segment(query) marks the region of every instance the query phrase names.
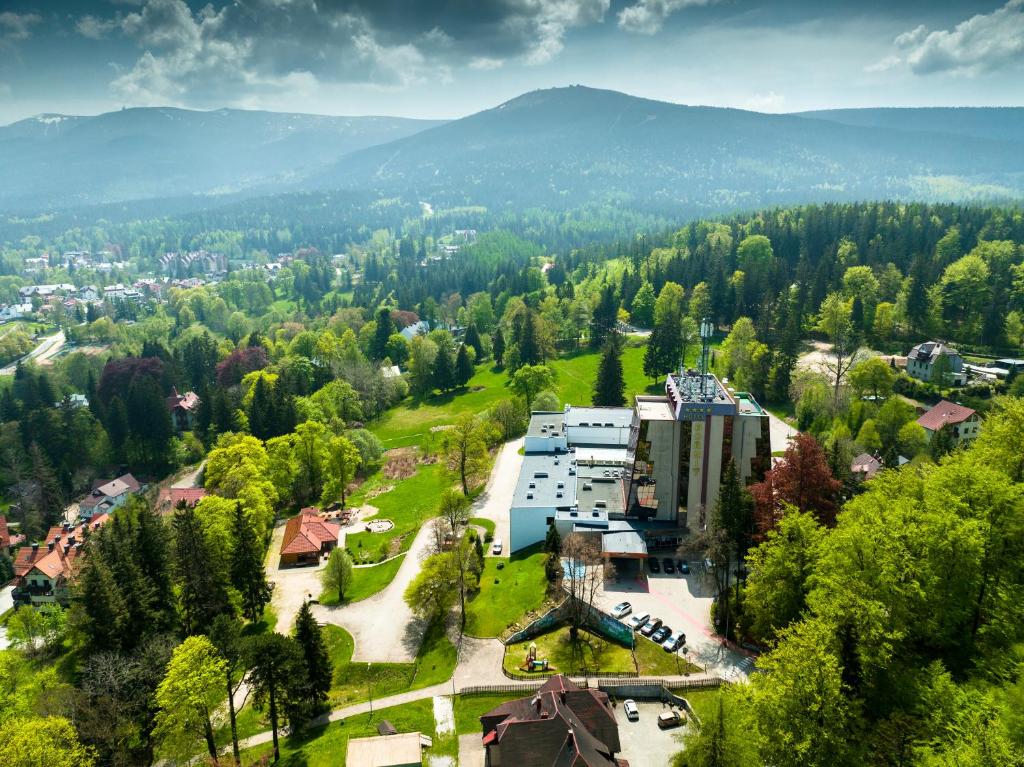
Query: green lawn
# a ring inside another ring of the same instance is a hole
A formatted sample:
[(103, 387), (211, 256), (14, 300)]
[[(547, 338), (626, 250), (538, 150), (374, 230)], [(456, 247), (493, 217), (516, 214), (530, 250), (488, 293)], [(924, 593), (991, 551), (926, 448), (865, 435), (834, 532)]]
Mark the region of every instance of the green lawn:
[(548, 659), (550, 666), (548, 674), (560, 673), (574, 675), (595, 672), (627, 673), (635, 671), (632, 650), (581, 629), (575, 643), (570, 638), (569, 628), (565, 627), (525, 642), (509, 646), (504, 658), (505, 670), (522, 673), (518, 668), (525, 660), (530, 642), (537, 643), (537, 656), (539, 660)]
[(704, 717), (711, 709), (716, 702), (722, 688), (706, 688), (708, 689), (688, 690), (677, 690), (676, 694), (686, 699), (698, 717)]
[(482, 734), (479, 717), (494, 708), (509, 700), (513, 700), (528, 694), (527, 690), (519, 693), (458, 695), (454, 700), (453, 705), (455, 716), (456, 733), (460, 735), (471, 734)]
[[(404, 558), (403, 554), (380, 564), (366, 567), (354, 567), (353, 572), (353, 579), (346, 595), (345, 602), (352, 602), (359, 601), (375, 594), (387, 586), (395, 576)], [(334, 605), (339, 604), (338, 592), (325, 590), (321, 592), (319, 601), (325, 605)]]
[[(475, 374), (466, 387), (455, 392), (422, 398), (410, 397), (388, 412), (369, 427), (382, 441), (386, 448), (391, 448), (419, 444), (429, 433), (431, 428), (451, 423), (462, 413), (483, 413), (499, 400), (512, 395), (509, 389), (507, 372), (485, 363), (477, 367)], [(556, 392), (564, 404), (589, 405), (600, 356), (599, 352), (581, 351), (552, 360), (549, 364), (558, 374)], [(653, 385), (651, 380), (643, 375), (642, 366), (645, 345), (627, 346), (623, 354), (623, 363), (627, 401), (634, 395), (652, 391), (661, 392), (662, 381)]]
[(486, 534), (490, 535), (493, 540), (496, 527), (494, 521), (489, 519), (478, 517), (473, 517), (469, 519), (469, 524), (483, 528)]
[(678, 653), (668, 653), (661, 646), (638, 634), (634, 651), (637, 664), (637, 670), (641, 675), (650, 676), (674, 676), (700, 672), (700, 668), (689, 662)]
[[(467, 605), (466, 634), (477, 637), (497, 637), (511, 624), (519, 620), (527, 611), (536, 609), (544, 603), (547, 586), (544, 570), (545, 554), (539, 544), (514, 554), (508, 560), (497, 557), (486, 557), (484, 570), (480, 580), (480, 591), (471, 598)], [(502, 569), (498, 569), (499, 564), (503, 565)]]
[(374, 698), (379, 698), (405, 691), (431, 686), (449, 679), (453, 673), (456, 662), (456, 650), (445, 634), (441, 625), (437, 624), (426, 633), (415, 663), (372, 663), (352, 662), (354, 643), (350, 634), (340, 627), (330, 625), (323, 628), (333, 668), (333, 680), (329, 703), (333, 709)]
[(385, 518), (394, 521), (394, 528), (386, 533), (357, 532), (346, 534), (346, 546), (356, 563), (379, 561), (387, 556), (390, 543), (393, 539), (403, 537), (400, 551), (408, 550), (417, 532), (425, 520), (435, 515), (440, 494), (453, 483), (451, 477), (440, 463), (430, 464), (421, 464), (413, 476), (395, 483), (394, 489), (371, 498), (367, 497), (369, 490), (380, 484), (379, 480), (368, 483), (353, 496), (349, 505), (357, 506), (365, 502), (379, 508), (379, 513), (370, 519)]
[[(346, 763), (348, 742), (350, 738), (378, 736), (377, 725), (383, 719), (390, 721), (399, 732), (420, 732), (434, 738), (434, 747), (426, 752), (432, 755), (448, 755), (453, 756), (457, 754), (457, 739), (450, 735), (443, 739), (436, 738), (432, 702), (430, 698), (398, 706), (377, 710), (322, 727), (308, 729), (281, 740), (281, 761), (277, 763), (283, 767), (345, 767)], [(242, 765), (256, 765), (264, 757), (272, 757), (272, 744), (268, 743), (242, 752)]]

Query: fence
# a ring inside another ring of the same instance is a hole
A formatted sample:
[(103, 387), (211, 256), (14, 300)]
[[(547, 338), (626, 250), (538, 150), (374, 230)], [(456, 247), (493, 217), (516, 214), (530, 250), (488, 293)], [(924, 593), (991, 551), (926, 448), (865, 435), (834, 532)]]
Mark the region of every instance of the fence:
[(535, 680), (537, 685), (512, 684), (471, 686), (463, 688), (458, 693), (464, 695), (477, 694), (493, 694), (520, 693), (534, 691), (540, 687), (545, 680)]
[[(554, 669), (547, 671), (541, 671), (532, 673), (506, 670), (503, 666), (502, 670), (504, 675), (510, 679), (524, 681), (531, 681), (538, 680), (545, 681), (548, 677), (564, 672)], [(573, 679), (599, 679), (603, 678), (612, 679), (634, 679), (639, 678), (638, 672), (627, 672), (596, 671), (581, 675), (568, 675)]]

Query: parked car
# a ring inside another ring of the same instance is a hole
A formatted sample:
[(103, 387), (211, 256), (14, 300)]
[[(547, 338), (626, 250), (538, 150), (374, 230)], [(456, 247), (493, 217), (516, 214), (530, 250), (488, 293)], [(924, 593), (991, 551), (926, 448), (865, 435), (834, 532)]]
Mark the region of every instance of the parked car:
[(613, 618), (620, 620), (629, 614), (632, 610), (631, 604), (628, 602), (622, 602), (615, 606), (610, 613)]
[(678, 569), (680, 573), (685, 575), (690, 573), (690, 569), (689, 565), (687, 561), (680, 561), (678, 564)]
[(661, 644), (666, 652), (675, 652), (685, 645), (686, 637), (684, 633), (677, 633), (672, 635)]
[(675, 572), (675, 568), (673, 560), (669, 558), (664, 558), (663, 563), (663, 569), (666, 574), (672, 574)]
[(648, 563), (649, 569), (651, 573), (661, 573), (660, 562), (655, 558), (652, 557), (648, 559)]
[(493, 555), (501, 555), (503, 547), (503, 541), (499, 538), (495, 538), (492, 543), (491, 551)]
[(653, 618), (646, 623), (640, 630), (641, 635), (650, 637), (662, 624), (661, 619)]
[(623, 709), (628, 720), (635, 721), (639, 719), (639, 710), (635, 701), (631, 699), (626, 699), (623, 704)]
[(634, 631), (638, 630), (646, 624), (650, 617), (647, 613), (636, 615), (629, 620), (628, 624)]
[(686, 718), (678, 711), (672, 711), (663, 712), (658, 716), (657, 723), (658, 727), (662, 729), (669, 729), (682, 725)]
[(652, 641), (660, 644), (666, 640), (673, 633), (670, 627), (666, 625), (663, 625), (651, 634)]

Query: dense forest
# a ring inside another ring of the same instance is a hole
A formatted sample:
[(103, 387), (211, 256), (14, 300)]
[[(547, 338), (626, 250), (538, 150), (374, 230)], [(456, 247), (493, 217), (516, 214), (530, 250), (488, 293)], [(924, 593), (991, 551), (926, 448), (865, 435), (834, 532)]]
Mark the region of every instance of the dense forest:
[[(302, 225), (274, 216), (233, 219), (223, 212), (39, 234), (5, 246), (0, 292), (9, 301), (24, 282), (16, 267), (44, 250), (113, 248), (129, 261), (113, 278), (128, 279), (173, 247), (225, 248), (233, 266), (219, 282), (167, 291), (165, 299), (52, 309), (48, 317), (80, 347), (46, 367), (22, 364), (0, 395), (0, 470), (14, 522), (31, 541), (62, 520), (66, 503), (126, 468), (154, 482), (206, 456), (206, 497), (194, 508), (160, 519), (141, 501), (91, 540), (69, 612), (49, 612), (13, 633), (28, 655), (4, 654), (4, 725), (13, 733), (31, 731), (41, 711), (75, 724), (52, 738), (93, 748), (104, 764), (147, 763), (157, 752), (197, 753), (208, 744), (202, 717), (185, 724), (166, 719), (176, 700), (167, 681), (216, 645), (215, 699), (241, 667), (277, 674), (254, 659), (262, 652), (295, 676), (283, 717), (299, 724), (324, 706), (318, 641), (308, 626), (282, 646), (273, 633), (246, 642), (231, 638), (243, 625), (258, 624), (268, 599), (260, 567), (275, 516), (342, 501), (349, 482), (378, 468), (384, 447), (371, 430), (397, 408), (458, 397), (481, 369), (509, 376), (507, 393), (479, 418), (460, 419), (451, 438), (430, 439), (441, 460), (479, 469), (488, 448), (523, 431), (529, 406), (558, 407), (550, 362), (590, 350), (603, 352), (595, 403), (622, 403), (619, 332), (625, 325), (648, 329), (643, 370), (653, 382), (693, 357), (697, 321), (710, 316), (716, 328), (715, 370), (765, 403), (791, 408), (806, 439), (791, 448), (767, 487), (735, 488), (714, 524), (729, 535), (702, 542), (727, 562), (747, 561), (744, 580), (719, 595), (715, 620), (732, 637), (772, 647), (751, 687), (731, 690), (685, 756), (686, 764), (1018, 764), (1024, 738), (1015, 710), (1021, 696), (1020, 561), (1024, 523), (1020, 398), (1022, 379), (962, 391), (987, 415), (982, 438), (970, 449), (926, 447), (910, 407), (882, 401), (910, 380), (858, 351), (904, 352), (915, 342), (939, 336), (974, 353), (1019, 353), (1024, 326), (1024, 213), (1013, 208), (863, 202), (776, 209), (584, 244), (579, 222), (543, 215), (488, 229), (489, 218), (418, 218), (369, 231), (334, 228), (330, 214)], [(849, 480), (849, 457), (862, 448), (910, 465), (859, 488)], [(811, 373), (797, 365), (809, 339), (827, 342), (846, 356), (846, 367)], [(193, 429), (177, 434), (164, 403), (173, 388), (200, 395)], [(434, 259), (438, 242), (450, 242), (455, 223), (478, 222), (481, 231), (454, 252)], [(818, 494), (789, 495), (796, 466), (813, 470)], [(71, 666), (65, 676), (36, 676), (34, 665), (58, 657)], [(98, 274), (55, 268), (44, 279), (85, 284)], [(931, 402), (944, 392), (942, 384), (905, 392)], [(400, 332), (422, 319), (433, 329), (409, 339)], [(280, 252), (290, 257), (271, 275), (260, 267)], [(77, 407), (71, 393), (85, 394), (89, 406)], [(605, 234), (627, 224), (598, 225)]]

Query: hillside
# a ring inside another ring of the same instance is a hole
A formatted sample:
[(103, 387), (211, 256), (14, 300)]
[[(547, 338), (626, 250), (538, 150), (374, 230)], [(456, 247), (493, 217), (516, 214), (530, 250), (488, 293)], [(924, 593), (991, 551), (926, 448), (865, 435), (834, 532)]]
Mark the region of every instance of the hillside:
[(401, 138), (439, 123), (388, 117), (336, 117), (224, 109), (211, 112), (166, 108), (137, 108), (88, 117), (43, 115), (0, 128), (0, 162), (5, 180), (0, 192), (0, 205), (8, 209), (68, 206), (181, 195), (251, 191), (275, 192), (349, 152)]
[(683, 106), (578, 86), (531, 92), (497, 107), (391, 143), (363, 150), (340, 160), (316, 181), (323, 187), (374, 188), (385, 194), (406, 194), (444, 204), (478, 203), (494, 207), (546, 206), (564, 209), (593, 202), (691, 214), (787, 202), (890, 197), (937, 199), (1018, 196), (1024, 191), (1024, 141), (840, 124), (834, 121), (720, 108)]
[(929, 107), (925, 108), (874, 108), (823, 110), (797, 113), (798, 116), (856, 126), (915, 132), (928, 132), (995, 140), (1024, 141), (1024, 107)]

